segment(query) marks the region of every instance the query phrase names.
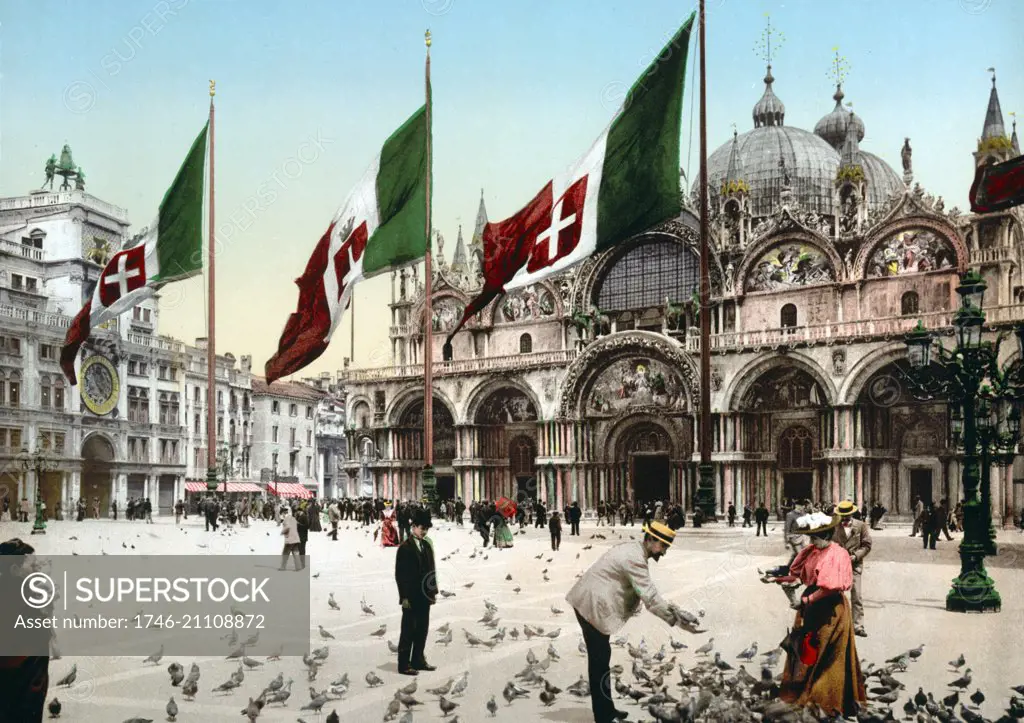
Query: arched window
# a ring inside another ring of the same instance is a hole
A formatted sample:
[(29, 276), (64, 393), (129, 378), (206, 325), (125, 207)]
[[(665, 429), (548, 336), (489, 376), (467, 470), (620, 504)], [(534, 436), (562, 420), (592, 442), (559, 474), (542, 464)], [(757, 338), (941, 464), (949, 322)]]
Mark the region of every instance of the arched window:
[(453, 348), (450, 343), (446, 343), (443, 347), (443, 361), (453, 361)]
[(520, 353), (526, 354), (532, 352), (532, 338), (530, 334), (525, 333), (520, 336), (519, 345), (520, 349)]
[(629, 310), (652, 308), (664, 309), (666, 298), (678, 303), (689, 299), (698, 286), (699, 276), (699, 259), (693, 251), (679, 243), (667, 241), (655, 241), (642, 244), (627, 251), (615, 261), (612, 267), (601, 281), (597, 293), (597, 306), (604, 311), (619, 312)]
[(914, 291), (906, 291), (901, 298), (901, 315), (914, 315), (919, 313), (919, 295)]
[(53, 384), (53, 405), (55, 410), (60, 411), (64, 411), (65, 407), (65, 387), (63, 379), (57, 376)]
[(808, 470), (812, 468), (812, 441), (810, 432), (806, 428), (797, 426), (788, 428), (780, 438), (778, 454), (778, 468), (782, 470)]
[(784, 328), (789, 328), (796, 327), (798, 318), (796, 305), (790, 303), (783, 306), (780, 313), (780, 326)]
[(41, 395), (40, 396), (40, 406), (44, 409), (50, 409), (52, 402), (52, 385), (49, 375), (41, 375), (40, 384)]

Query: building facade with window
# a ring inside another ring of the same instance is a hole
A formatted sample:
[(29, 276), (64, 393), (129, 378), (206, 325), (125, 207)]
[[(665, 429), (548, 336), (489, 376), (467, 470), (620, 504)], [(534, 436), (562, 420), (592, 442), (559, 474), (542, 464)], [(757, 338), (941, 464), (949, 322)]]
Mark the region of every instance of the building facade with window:
[[(886, 149), (903, 160), (901, 174), (862, 146), (865, 122), (843, 106), (841, 87), (812, 131), (785, 125), (785, 110), (770, 72), (753, 111), (753, 125), (710, 155), (712, 411), (716, 498), (719, 509), (762, 502), (774, 510), (784, 498), (881, 503), (897, 518), (909, 515), (913, 498), (960, 500), (961, 454), (952, 440), (946, 403), (915, 401), (902, 379), (906, 366), (904, 336), (918, 322), (949, 336), (960, 272), (974, 267), (988, 282), (987, 322), (998, 330), (1022, 319), (1024, 220), (1020, 209), (978, 216), (949, 208), (914, 181), (912, 146)], [(419, 268), (392, 274), (390, 347), (371, 351), (369, 367), (338, 372), (346, 388), (350, 476), (368, 475), (373, 495), (413, 498), (422, 493), (424, 322), (432, 324), (435, 338), (433, 403), (434, 459), (440, 495), (473, 500), (526, 493), (560, 507), (574, 500), (591, 509), (599, 500), (674, 499), (691, 508), (697, 482), (699, 398), (698, 222), (696, 188), (689, 189), (681, 216), (606, 250), (567, 273), (496, 299), (445, 347), (443, 342), (481, 286), (482, 232), (487, 219), (482, 197), (470, 245), (459, 234), (450, 262), (437, 234), (432, 317), (427, 321)], [(964, 164), (983, 164), (1020, 155), (1015, 127), (1008, 136), (993, 84), (977, 149), (963, 149)], [(1014, 465), (993, 465), (993, 514), (1004, 520), (1024, 502)]]
[[(58, 501), (66, 512), (82, 496), (90, 512), (96, 500), (102, 516), (108, 515), (112, 499), (123, 505), (129, 497), (150, 497), (155, 512), (169, 511), (184, 477), (186, 460), (181, 391), (184, 344), (157, 335), (158, 299), (149, 300), (129, 314), (94, 329), (79, 358), (79, 386), (70, 387), (59, 368), (59, 355), (69, 324), (96, 287), (107, 260), (129, 241), (127, 212), (84, 192), (84, 182), (56, 191), (34, 191), (25, 196), (0, 199), (0, 495), (7, 495), (13, 504), (24, 497), (34, 502), (37, 485), (51, 513)], [(57, 466), (37, 480), (35, 470), (24, 471), (22, 461), (36, 450), (42, 450)], [(70, 166), (71, 151), (64, 148)]]
[(317, 414), (321, 401), (330, 393), (305, 382), (278, 382), (268, 385), (263, 377), (253, 375), (251, 383), (253, 414), (251, 450), (251, 466), (253, 477), (265, 482), (275, 481), (297, 483), (316, 493), (318, 497), (324, 497), (323, 476), (318, 469)]

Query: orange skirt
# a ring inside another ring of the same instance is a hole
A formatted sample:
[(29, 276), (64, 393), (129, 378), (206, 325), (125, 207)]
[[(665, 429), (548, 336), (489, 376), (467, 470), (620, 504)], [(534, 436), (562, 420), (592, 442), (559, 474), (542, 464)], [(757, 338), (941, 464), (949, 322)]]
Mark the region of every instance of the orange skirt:
[(828, 714), (854, 715), (866, 700), (864, 680), (857, 653), (850, 605), (844, 594), (838, 594), (819, 600), (804, 611), (797, 611), (793, 631), (814, 632), (818, 651), (817, 660), (808, 665), (801, 661), (799, 654), (788, 652), (779, 696), (783, 701), (803, 706), (816, 705)]

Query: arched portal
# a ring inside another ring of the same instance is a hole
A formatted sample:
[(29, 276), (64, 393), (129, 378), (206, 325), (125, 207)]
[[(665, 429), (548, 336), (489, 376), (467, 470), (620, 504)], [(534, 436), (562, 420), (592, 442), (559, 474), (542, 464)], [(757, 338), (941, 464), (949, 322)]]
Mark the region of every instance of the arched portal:
[(660, 425), (648, 422), (641, 422), (626, 431), (619, 440), (616, 458), (627, 461), (630, 481), (634, 500), (643, 503), (669, 499), (671, 486), (671, 447), (668, 435)]
[[(457, 450), (454, 418), (450, 409), (442, 400), (435, 396), (433, 400), (432, 411), (433, 464), (435, 471), (438, 497), (443, 500), (455, 497), (455, 475), (453, 464)], [(399, 447), (397, 451), (398, 459), (405, 461), (416, 461), (418, 466), (422, 466), (425, 459), (424, 438), (424, 399), (420, 397), (410, 403), (401, 414), (396, 432)]]
[(782, 497), (793, 500), (808, 500), (812, 498), (813, 482), (813, 436), (809, 429), (801, 425), (793, 425), (784, 430), (778, 441), (777, 460), (779, 472), (782, 476)]
[[(538, 419), (536, 404), (527, 393), (515, 387), (505, 386), (493, 391), (481, 401), (474, 414), (473, 421), (476, 426), (476, 456), (491, 468), (484, 471), (487, 496), (496, 496), (500, 494), (514, 494), (533, 488), (533, 493), (526, 496), (535, 496), (536, 423)], [(502, 468), (508, 468), (507, 474)]]
[(115, 452), (112, 444), (107, 438), (99, 434), (92, 434), (86, 438), (82, 445), (81, 454), (83, 459), (80, 495), (85, 501), (88, 517), (93, 515), (94, 506), (98, 505), (100, 517), (105, 515), (110, 506), (113, 475), (112, 471), (115, 460)]

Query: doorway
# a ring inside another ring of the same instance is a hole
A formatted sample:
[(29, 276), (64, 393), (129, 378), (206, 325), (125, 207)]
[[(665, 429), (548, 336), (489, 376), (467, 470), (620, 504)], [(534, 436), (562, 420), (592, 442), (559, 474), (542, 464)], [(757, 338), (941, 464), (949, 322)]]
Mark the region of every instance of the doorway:
[(912, 504), (915, 497), (919, 497), (924, 503), (926, 507), (930, 502), (934, 501), (932, 495), (932, 468), (912, 468), (910, 471), (910, 486), (911, 498)]
[(537, 488), (536, 479), (533, 477), (520, 476), (516, 478), (516, 498), (517, 504), (523, 504), (528, 501), (532, 501), (536, 499)]
[(439, 501), (444, 501), (455, 497), (455, 476), (436, 476), (436, 486), (437, 496)]
[(160, 475), (158, 485), (158, 506), (159, 514), (166, 515), (172, 514), (175, 502), (174, 495), (175, 477), (170, 475)]
[(632, 458), (632, 483), (634, 500), (644, 502), (669, 499), (670, 481), (670, 464), (668, 454), (653, 454), (633, 453)]
[(812, 499), (813, 472), (785, 472), (783, 475), (783, 498), (787, 498), (797, 500)]
[(47, 509), (46, 513), (48, 517), (53, 517), (56, 503), (63, 504), (63, 472), (43, 472), (39, 482), (39, 491), (42, 499), (45, 503)]
[(97, 434), (92, 434), (84, 442), (82, 448), (82, 474), (80, 496), (85, 501), (87, 518), (92, 516), (94, 503), (98, 501), (101, 518), (106, 518), (109, 510), (112, 488), (112, 468), (115, 457), (113, 446), (106, 438)]

